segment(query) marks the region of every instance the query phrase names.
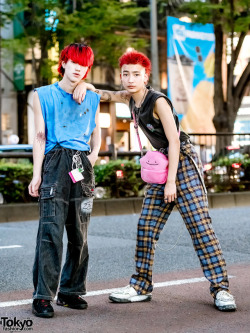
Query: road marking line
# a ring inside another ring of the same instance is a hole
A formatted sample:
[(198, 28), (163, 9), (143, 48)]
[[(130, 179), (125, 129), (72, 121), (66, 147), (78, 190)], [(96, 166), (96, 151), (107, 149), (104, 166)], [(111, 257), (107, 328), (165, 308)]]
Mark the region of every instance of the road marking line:
[(11, 245), (9, 246), (0, 246), (0, 249), (4, 249), (13, 248), (19, 248), (24, 246), (18, 245)]
[[(200, 278), (194, 278), (179, 280), (168, 281), (157, 283), (154, 284), (154, 288), (159, 288), (176, 285), (189, 284), (193, 283), (204, 282), (208, 280), (204, 277)], [(33, 299), (25, 299), (27, 300), (22, 300), (6, 302), (0, 302), (0, 308), (15, 306), (22, 305), (31, 304), (33, 301)], [(105, 294), (109, 294), (121, 288), (114, 288), (112, 289), (108, 289), (93, 291), (88, 292), (84, 297), (95, 296), (103, 295)], [(236, 276), (229, 276), (229, 278), (233, 278)]]

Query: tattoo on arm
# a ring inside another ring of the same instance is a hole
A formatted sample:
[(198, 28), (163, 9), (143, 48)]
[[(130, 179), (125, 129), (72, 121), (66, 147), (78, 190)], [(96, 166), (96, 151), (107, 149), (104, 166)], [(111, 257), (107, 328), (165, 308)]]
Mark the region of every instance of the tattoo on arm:
[(41, 131), (37, 133), (36, 138), (39, 144), (42, 149), (46, 141), (45, 133)]
[(110, 102), (111, 100), (111, 94), (108, 92), (107, 91), (103, 91), (102, 97), (105, 101)]
[(122, 100), (129, 101), (129, 97), (127, 93), (125, 92), (121, 92), (121, 94), (120, 95)]
[(116, 95), (120, 94), (120, 98), (125, 101), (129, 101), (130, 99), (130, 95), (125, 91), (112, 91), (100, 90), (96, 89), (95, 92), (100, 95), (101, 95), (101, 101), (111, 102), (112, 100), (112, 96), (116, 96)]
[(102, 90), (103, 91), (97, 90), (95, 90), (96, 93), (101, 95), (101, 101), (105, 101), (110, 102), (112, 100), (111, 95), (112, 94), (108, 91)]

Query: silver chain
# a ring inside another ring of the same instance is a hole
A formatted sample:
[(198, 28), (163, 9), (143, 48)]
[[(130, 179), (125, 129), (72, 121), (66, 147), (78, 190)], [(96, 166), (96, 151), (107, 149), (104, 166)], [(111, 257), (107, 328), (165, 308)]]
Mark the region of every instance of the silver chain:
[(73, 155), (72, 160), (72, 169), (79, 169), (80, 172), (83, 172), (84, 170), (82, 162), (80, 155), (80, 152), (78, 151)]

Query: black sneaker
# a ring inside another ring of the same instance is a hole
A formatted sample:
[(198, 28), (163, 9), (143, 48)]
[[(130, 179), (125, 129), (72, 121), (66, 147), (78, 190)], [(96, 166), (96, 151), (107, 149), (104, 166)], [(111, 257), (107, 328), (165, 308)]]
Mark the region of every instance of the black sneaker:
[(81, 295), (66, 295), (59, 292), (58, 295), (56, 304), (60, 306), (69, 307), (75, 309), (86, 309), (88, 306), (87, 302), (83, 299)]
[(34, 299), (33, 302), (32, 309), (32, 313), (36, 315), (38, 317), (48, 318), (52, 318), (54, 316), (54, 312), (53, 308), (51, 304), (51, 301), (42, 299)]

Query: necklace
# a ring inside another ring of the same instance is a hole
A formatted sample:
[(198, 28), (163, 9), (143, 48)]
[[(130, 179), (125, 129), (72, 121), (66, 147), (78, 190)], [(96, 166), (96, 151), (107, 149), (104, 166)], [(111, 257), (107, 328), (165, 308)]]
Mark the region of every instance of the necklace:
[(137, 109), (139, 109), (144, 101), (145, 98), (147, 93), (147, 89), (145, 86), (144, 91), (144, 93), (142, 98)]
[[(135, 105), (134, 103), (133, 111), (132, 112), (134, 113), (137, 126), (138, 126), (139, 122), (140, 110), (141, 106), (145, 99), (148, 89), (145, 86), (144, 90), (145, 88), (143, 96), (139, 104), (139, 105), (138, 109)], [(137, 112), (135, 112), (135, 107), (137, 110)]]

